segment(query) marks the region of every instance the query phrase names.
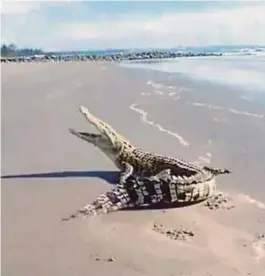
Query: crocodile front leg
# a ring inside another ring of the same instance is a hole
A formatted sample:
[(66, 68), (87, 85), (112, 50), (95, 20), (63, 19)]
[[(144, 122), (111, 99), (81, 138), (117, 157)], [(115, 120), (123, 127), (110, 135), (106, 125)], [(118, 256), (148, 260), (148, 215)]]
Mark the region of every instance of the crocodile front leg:
[(124, 188), (127, 180), (133, 173), (134, 168), (133, 167), (132, 165), (126, 162), (124, 162), (122, 163), (123, 169), (120, 174), (120, 177), (119, 182), (117, 186), (120, 188)]

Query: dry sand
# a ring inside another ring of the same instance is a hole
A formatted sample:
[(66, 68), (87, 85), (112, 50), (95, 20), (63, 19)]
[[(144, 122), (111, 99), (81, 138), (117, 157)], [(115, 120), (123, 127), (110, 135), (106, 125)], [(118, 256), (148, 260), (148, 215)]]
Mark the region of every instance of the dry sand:
[[(2, 276), (81, 275), (197, 275), (264, 275), (265, 267), (265, 205), (261, 202), (257, 202), (250, 197), (231, 192), (231, 201), (221, 204), (223, 208), (210, 210), (204, 203), (184, 208), (161, 210), (123, 211), (91, 218), (83, 218), (62, 222), (61, 218), (70, 214), (110, 188), (110, 183), (117, 175), (115, 167), (96, 149), (70, 135), (68, 131), (69, 126), (79, 129), (92, 129), (78, 113), (78, 107), (82, 104), (87, 106), (96, 114), (110, 123), (132, 141), (146, 149), (172, 155), (172, 147), (184, 158), (194, 158), (189, 147), (182, 144), (177, 136), (167, 135), (166, 128), (162, 123), (144, 124), (139, 114), (131, 109), (132, 104), (140, 102), (142, 93), (153, 93), (153, 87), (145, 83), (150, 76), (109, 65), (86, 63), (64, 63), (59, 64), (2, 64), (2, 177), (2, 226)], [(222, 191), (222, 183), (231, 182), (231, 176), (224, 176), (217, 180)], [(178, 231), (184, 228), (188, 230), (186, 234), (177, 235)], [(226, 159), (221, 158), (218, 165), (226, 166)], [(205, 157), (210, 158), (212, 154), (205, 152)], [(148, 104), (147, 96), (144, 101)]]

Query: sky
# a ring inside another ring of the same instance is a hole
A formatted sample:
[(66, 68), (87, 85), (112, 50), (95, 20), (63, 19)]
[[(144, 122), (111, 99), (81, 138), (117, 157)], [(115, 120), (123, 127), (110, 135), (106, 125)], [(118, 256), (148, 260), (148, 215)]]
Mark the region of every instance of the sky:
[(184, 46), (232, 45), (242, 44), (247, 45), (265, 45), (265, 1), (250, 1), (246, 2), (240, 1), (167, 1), (57, 1), (43, 1), (1, 0), (1, 43), (14, 43), (19, 47), (36, 47), (47, 51), (64, 50), (91, 50), (116, 48), (120, 49), (137, 48), (166, 48)]

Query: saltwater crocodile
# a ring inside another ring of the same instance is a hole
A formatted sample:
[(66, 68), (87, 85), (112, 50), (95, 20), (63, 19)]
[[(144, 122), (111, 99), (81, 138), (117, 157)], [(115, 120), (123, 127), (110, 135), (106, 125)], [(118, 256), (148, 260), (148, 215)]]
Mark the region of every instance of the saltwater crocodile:
[(229, 169), (215, 168), (208, 166), (201, 166), (190, 163), (175, 157), (170, 157), (148, 152), (137, 147), (132, 144), (125, 138), (118, 133), (108, 124), (102, 120), (91, 114), (87, 108), (83, 106), (80, 106), (80, 111), (85, 117), (88, 122), (95, 126), (99, 132), (98, 134), (77, 131), (73, 129), (68, 129), (72, 134), (96, 146), (97, 147), (110, 158), (121, 171), (120, 178), (117, 185), (121, 188), (124, 188), (126, 184), (126, 180), (131, 176), (140, 177), (149, 177), (170, 169), (171, 173), (176, 176), (176, 181), (181, 185), (191, 185), (206, 182), (204, 181), (209, 181), (218, 175), (230, 173)]

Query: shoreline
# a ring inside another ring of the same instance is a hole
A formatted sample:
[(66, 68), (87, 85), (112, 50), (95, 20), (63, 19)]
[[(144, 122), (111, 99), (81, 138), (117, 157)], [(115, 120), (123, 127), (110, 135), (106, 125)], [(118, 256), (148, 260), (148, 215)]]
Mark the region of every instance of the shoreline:
[[(240, 146), (251, 146), (242, 139), (237, 144), (229, 142), (235, 134), (229, 124), (214, 122), (214, 118), (223, 119), (224, 113), (228, 121), (236, 131), (249, 131), (248, 124), (258, 129), (261, 119), (247, 115), (243, 125), (240, 114), (227, 113), (223, 110), (199, 109), (185, 102), (201, 102), (205, 96), (208, 103), (215, 98), (210, 87), (198, 86), (197, 90), (180, 77), (163, 82), (164, 76), (155, 72), (149, 73), (96, 63), (59, 63), (54, 66), (50, 64), (38, 64), (30, 66), (2, 66), (2, 99), (5, 104), (2, 108), (2, 176), (10, 176), (1, 179), (2, 195), (2, 274), (13, 276), (54, 275), (87, 275), (87, 273), (103, 275), (186, 275), (203, 276), (207, 275), (223, 276), (246, 275), (261, 276), (265, 269), (264, 203), (244, 195), (247, 186), (262, 193), (262, 187), (255, 186), (255, 181), (262, 178), (262, 170), (254, 166), (260, 174), (255, 176), (254, 171), (247, 171), (251, 166), (246, 162), (254, 156), (257, 160), (258, 143), (252, 155), (241, 155)], [(107, 180), (117, 169), (98, 150), (72, 137), (66, 130), (70, 127), (94, 132), (77, 112), (80, 104), (88, 106), (95, 115), (107, 120), (119, 132), (136, 144), (148, 150), (170, 155), (178, 155), (191, 161), (204, 157), (203, 162), (210, 162), (214, 165), (231, 167), (235, 172), (232, 177), (224, 176), (217, 179), (217, 189), (228, 193), (229, 200), (220, 202), (220, 208), (211, 209), (203, 203), (183, 208), (159, 210), (122, 211), (92, 218), (82, 218), (62, 223), (61, 218), (80, 208), (111, 188)], [(184, 146), (179, 136), (166, 135), (166, 130), (179, 134), (190, 146)], [(242, 173), (242, 168), (254, 178), (251, 183)], [(151, 124), (142, 122), (144, 115)], [(194, 118), (201, 122), (198, 128)], [(130, 106), (136, 107), (139, 111), (131, 110)]]

